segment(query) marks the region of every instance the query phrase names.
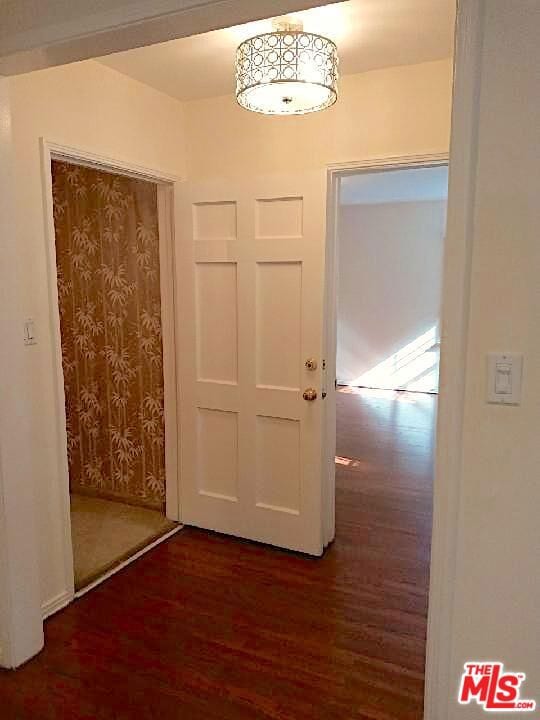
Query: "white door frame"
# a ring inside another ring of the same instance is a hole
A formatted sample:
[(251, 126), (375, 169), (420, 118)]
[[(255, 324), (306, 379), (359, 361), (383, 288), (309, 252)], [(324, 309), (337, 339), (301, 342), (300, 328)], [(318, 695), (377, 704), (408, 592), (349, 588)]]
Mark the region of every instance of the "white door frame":
[(441, 349), (440, 384), (437, 429), (432, 542), (430, 572), (424, 716), (425, 720), (446, 720), (455, 701), (458, 679), (450, 676), (453, 635), (454, 592), (456, 585), (456, 561), (459, 532), (459, 507), (462, 481), (463, 421), (465, 402), (472, 256), (473, 252), (475, 195), (478, 142), (477, 134), (481, 77), (485, 0), (459, 0), (456, 26), (451, 138), (450, 149), (447, 230), (444, 252), (441, 324)]
[(325, 422), (327, 482), (323, 490), (323, 519), (326, 542), (333, 540), (335, 535), (335, 465), (336, 443), (336, 391), (335, 387), (337, 342), (337, 305), (339, 241), (337, 224), (339, 211), (339, 180), (344, 177), (358, 173), (433, 167), (448, 165), (449, 159), (448, 153), (427, 153), (429, 154), (378, 158), (332, 164), (327, 167), (327, 230), (325, 280), (325, 331), (327, 404)]
[(55, 399), (54, 420), (56, 439), (56, 480), (62, 505), (60, 515), (63, 520), (63, 567), (64, 575), (63, 590), (42, 608), (43, 616), (47, 617), (72, 601), (75, 596), (72, 541), (71, 532), (70, 501), (64, 385), (57, 283), (56, 253), (52, 187), (51, 160), (62, 160), (152, 182), (157, 184), (163, 358), (164, 390), (166, 493), (166, 516), (177, 522), (180, 516), (179, 499), (179, 436), (178, 387), (176, 373), (177, 342), (176, 337), (176, 301), (174, 227), (174, 204), (181, 178), (161, 171), (137, 166), (131, 163), (102, 156), (90, 151), (71, 147), (40, 138), (42, 179), (49, 302), (49, 321), (52, 340), (52, 366), (54, 370)]

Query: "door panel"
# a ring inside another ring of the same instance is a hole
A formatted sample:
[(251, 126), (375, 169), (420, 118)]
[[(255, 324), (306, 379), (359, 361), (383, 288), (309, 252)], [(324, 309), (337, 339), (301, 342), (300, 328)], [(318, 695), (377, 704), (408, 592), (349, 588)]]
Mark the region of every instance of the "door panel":
[[(321, 396), (323, 347), (323, 309), (326, 202), (325, 176), (323, 172), (296, 176), (273, 176), (212, 183), (186, 183), (178, 213), (184, 232), (178, 251), (181, 427), (181, 519), (185, 523), (316, 555), (322, 554), (322, 457), (324, 401)], [(301, 396), (305, 388), (315, 388), (318, 398), (310, 403)], [(308, 370), (304, 363), (310, 357), (317, 361), (317, 370)]]
[(195, 265), (195, 308), (197, 335), (197, 381), (216, 382), (236, 384), (238, 376), (237, 289), (237, 264), (232, 262), (202, 262)]

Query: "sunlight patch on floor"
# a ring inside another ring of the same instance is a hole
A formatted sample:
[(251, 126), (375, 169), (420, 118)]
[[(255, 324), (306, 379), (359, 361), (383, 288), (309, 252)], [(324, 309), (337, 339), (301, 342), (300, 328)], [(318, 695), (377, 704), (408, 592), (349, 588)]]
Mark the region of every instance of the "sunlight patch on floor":
[(348, 385), (382, 389), (408, 390), (418, 392), (438, 392), (439, 358), (438, 326), (434, 325), (415, 339), (368, 371), (351, 381)]

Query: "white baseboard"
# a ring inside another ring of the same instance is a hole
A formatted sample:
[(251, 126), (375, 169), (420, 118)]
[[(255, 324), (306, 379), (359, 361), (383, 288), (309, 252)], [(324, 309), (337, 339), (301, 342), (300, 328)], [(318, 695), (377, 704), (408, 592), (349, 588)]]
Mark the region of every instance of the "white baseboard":
[(45, 619), (67, 606), (75, 597), (73, 590), (65, 590), (42, 604), (42, 611), (43, 619)]
[(178, 532), (183, 528), (183, 524), (178, 524), (177, 526), (154, 541), (109, 571), (104, 574), (89, 585), (83, 588), (77, 592), (66, 590), (60, 593), (49, 600), (42, 604), (42, 609), (43, 619), (45, 619), (62, 609), (72, 602), (75, 598), (79, 598), (142, 556)]
[(164, 534), (151, 543), (140, 550), (110, 570), (105, 573), (90, 584), (75, 593), (74, 597), (78, 599), (123, 569), (178, 532), (183, 528), (183, 524), (178, 524), (176, 527)]

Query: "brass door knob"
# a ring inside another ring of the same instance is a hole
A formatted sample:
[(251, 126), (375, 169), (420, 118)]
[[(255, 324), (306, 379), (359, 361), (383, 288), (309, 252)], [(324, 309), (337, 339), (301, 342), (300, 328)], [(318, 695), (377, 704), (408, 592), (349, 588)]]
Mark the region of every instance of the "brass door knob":
[(317, 391), (313, 388), (307, 388), (303, 393), (303, 399), (310, 402), (316, 400), (317, 396)]

